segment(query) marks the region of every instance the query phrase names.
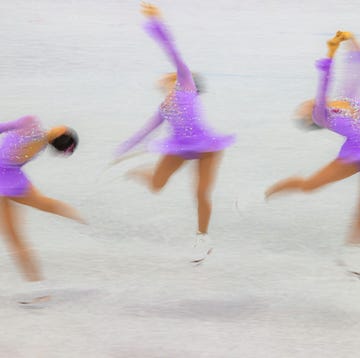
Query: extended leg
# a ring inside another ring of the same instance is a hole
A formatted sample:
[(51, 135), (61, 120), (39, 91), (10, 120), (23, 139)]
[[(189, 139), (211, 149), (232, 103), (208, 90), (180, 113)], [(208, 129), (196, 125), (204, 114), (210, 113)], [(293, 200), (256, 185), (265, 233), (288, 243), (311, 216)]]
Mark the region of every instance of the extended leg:
[(160, 159), (158, 163), (154, 169), (136, 169), (129, 172), (130, 176), (141, 181), (147, 185), (151, 191), (156, 192), (161, 190), (166, 184), (171, 176), (181, 167), (185, 160), (181, 157), (172, 155), (166, 155)]
[(16, 215), (16, 209), (9, 199), (4, 197), (0, 199), (0, 212), (3, 230), (13, 254), (20, 267), (26, 278), (30, 281), (39, 281), (42, 279), (41, 275), (40, 270), (36, 261), (32, 254), (30, 249), (26, 243), (20, 235), (18, 231), (18, 225), (19, 221)]
[(332, 162), (313, 175), (308, 178), (296, 177), (292, 177), (278, 182), (267, 190), (265, 194), (267, 198), (277, 193), (287, 191), (298, 191), (308, 192), (317, 189), (330, 183), (344, 179), (353, 175), (359, 171), (359, 165), (352, 163), (345, 163), (342, 161), (337, 159)]
[(47, 212), (64, 217), (77, 221), (81, 223), (85, 223), (85, 222), (77, 211), (66, 203), (47, 197), (43, 195), (37, 190), (32, 186), (23, 197), (12, 197), (11, 199), (16, 202), (29, 206), (33, 207), (39, 210)]

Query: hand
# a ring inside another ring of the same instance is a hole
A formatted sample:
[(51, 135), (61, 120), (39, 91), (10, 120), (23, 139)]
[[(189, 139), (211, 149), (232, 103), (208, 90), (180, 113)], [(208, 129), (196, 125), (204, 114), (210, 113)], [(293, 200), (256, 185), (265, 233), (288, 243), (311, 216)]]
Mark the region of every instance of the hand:
[(161, 16), (160, 11), (156, 6), (149, 3), (142, 2), (141, 5), (141, 12), (147, 17), (159, 17)]
[(337, 31), (337, 32), (334, 37), (327, 42), (328, 48), (330, 49), (337, 48), (341, 42), (348, 40), (353, 38), (353, 34), (351, 32), (341, 31)]
[(353, 38), (353, 34), (351, 32), (343, 31), (337, 31), (336, 36), (335, 34), (335, 38), (339, 38), (340, 42), (343, 41), (345, 41)]
[(337, 32), (334, 37), (327, 42), (328, 50), (328, 57), (332, 58), (337, 50), (341, 42), (348, 40), (353, 38), (353, 34), (351, 32), (341, 31), (337, 31)]

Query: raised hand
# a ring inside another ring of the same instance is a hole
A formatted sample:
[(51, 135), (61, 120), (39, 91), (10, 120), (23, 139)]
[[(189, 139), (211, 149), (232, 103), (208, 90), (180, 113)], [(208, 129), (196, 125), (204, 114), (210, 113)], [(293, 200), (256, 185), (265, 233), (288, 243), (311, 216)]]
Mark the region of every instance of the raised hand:
[(328, 41), (327, 40), (328, 52), (328, 57), (332, 58), (337, 50), (341, 42), (348, 40), (353, 38), (353, 34), (351, 32), (343, 31), (337, 31), (337, 32), (333, 38)]
[(160, 17), (161, 15), (160, 11), (156, 6), (149, 3), (143, 2), (141, 4), (141, 12), (147, 17)]

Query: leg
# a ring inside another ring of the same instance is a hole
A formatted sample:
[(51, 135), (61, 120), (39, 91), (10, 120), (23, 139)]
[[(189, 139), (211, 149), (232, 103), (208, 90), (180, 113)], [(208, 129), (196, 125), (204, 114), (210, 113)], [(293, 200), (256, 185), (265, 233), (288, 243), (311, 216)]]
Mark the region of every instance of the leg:
[(198, 231), (201, 233), (207, 233), (212, 208), (211, 203), (211, 194), (216, 176), (217, 170), (218, 165), (221, 158), (221, 152), (203, 153), (198, 162), (198, 181), (197, 190), (198, 212)]
[(337, 159), (332, 162), (310, 177), (306, 179), (299, 177), (294, 177), (290, 178), (280, 181), (268, 189), (265, 194), (267, 198), (276, 193), (284, 191), (291, 191), (300, 190), (304, 192), (308, 192), (317, 189), (330, 183), (344, 179), (353, 175), (359, 171), (359, 166), (354, 163), (346, 163), (338, 159)]
[(4, 233), (8, 239), (8, 243), (12, 250), (16, 260), (19, 264), (24, 274), (29, 281), (39, 281), (42, 279), (38, 265), (35, 260), (30, 251), (30, 248), (26, 244), (17, 231), (16, 226), (16, 209), (9, 199), (4, 197), (0, 199), (0, 212)]
[(167, 155), (160, 160), (156, 167), (152, 176), (150, 186), (151, 190), (155, 192), (161, 190), (166, 184), (172, 175), (182, 166), (185, 161), (185, 159), (179, 156)]
[(130, 176), (131, 176), (143, 182), (148, 186), (151, 191), (155, 192), (159, 191), (164, 187), (171, 176), (181, 167), (185, 160), (185, 159), (179, 156), (170, 155), (166, 155), (160, 159), (158, 163), (154, 169), (136, 169), (130, 172)]
[(71, 219), (77, 221), (81, 223), (85, 223), (78, 212), (70, 206), (60, 201), (47, 197), (43, 195), (32, 186), (25, 195), (21, 197), (13, 197), (10, 199), (21, 204), (33, 207), (37, 209)]

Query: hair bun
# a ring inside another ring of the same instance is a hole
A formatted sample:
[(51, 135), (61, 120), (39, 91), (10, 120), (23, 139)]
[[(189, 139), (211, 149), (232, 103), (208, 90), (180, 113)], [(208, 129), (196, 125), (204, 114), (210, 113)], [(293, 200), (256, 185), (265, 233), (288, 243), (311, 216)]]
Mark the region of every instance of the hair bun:
[(71, 155), (75, 150), (78, 145), (79, 139), (77, 132), (73, 129), (68, 127), (66, 130), (67, 131), (50, 142), (50, 143), (56, 150), (63, 153), (67, 155)]

